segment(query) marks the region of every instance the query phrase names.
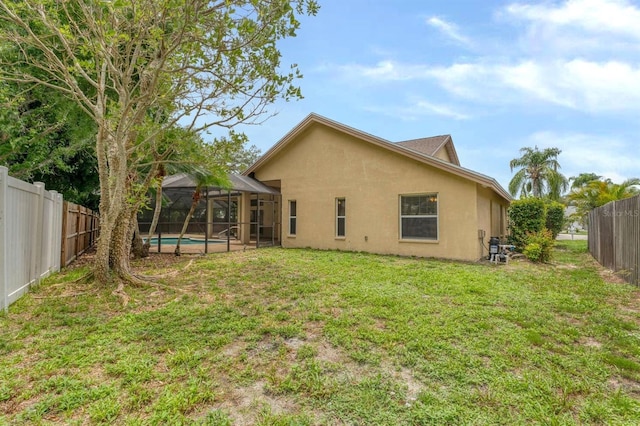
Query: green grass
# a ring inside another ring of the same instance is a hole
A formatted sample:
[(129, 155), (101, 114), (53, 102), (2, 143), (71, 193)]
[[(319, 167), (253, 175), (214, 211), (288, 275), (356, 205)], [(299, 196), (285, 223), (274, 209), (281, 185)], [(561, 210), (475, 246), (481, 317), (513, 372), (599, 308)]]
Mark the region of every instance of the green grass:
[(137, 425), (174, 424), (214, 425), (417, 424), (481, 425), (486, 424), (640, 424), (640, 292), (626, 283), (604, 281), (599, 267), (586, 252), (586, 241), (560, 241), (551, 264), (535, 265), (519, 260), (506, 265), (476, 264), (328, 251), (270, 249), (188, 258), (168, 266), (154, 258), (136, 264), (137, 272), (155, 276), (160, 285), (126, 289), (132, 301), (124, 307), (112, 290), (77, 281), (86, 270), (71, 270), (52, 277), (11, 307), (9, 314), (0, 314), (0, 424), (114, 424)]

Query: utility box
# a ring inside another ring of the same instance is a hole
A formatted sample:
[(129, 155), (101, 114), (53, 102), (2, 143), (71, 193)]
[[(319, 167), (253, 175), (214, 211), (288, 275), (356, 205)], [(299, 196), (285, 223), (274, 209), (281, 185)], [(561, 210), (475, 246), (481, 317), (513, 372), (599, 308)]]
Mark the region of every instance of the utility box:
[(498, 237), (490, 237), (489, 244), (489, 253), (488, 260), (493, 261), (495, 261), (498, 255), (499, 251), (499, 247), (500, 241)]

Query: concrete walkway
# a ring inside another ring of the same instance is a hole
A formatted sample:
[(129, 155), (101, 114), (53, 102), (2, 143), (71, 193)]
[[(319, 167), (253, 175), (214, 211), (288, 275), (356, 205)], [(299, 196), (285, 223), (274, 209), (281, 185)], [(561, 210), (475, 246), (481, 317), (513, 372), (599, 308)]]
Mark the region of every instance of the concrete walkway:
[(556, 239), (559, 240), (588, 240), (588, 235), (571, 234), (563, 233), (558, 234), (558, 235)]

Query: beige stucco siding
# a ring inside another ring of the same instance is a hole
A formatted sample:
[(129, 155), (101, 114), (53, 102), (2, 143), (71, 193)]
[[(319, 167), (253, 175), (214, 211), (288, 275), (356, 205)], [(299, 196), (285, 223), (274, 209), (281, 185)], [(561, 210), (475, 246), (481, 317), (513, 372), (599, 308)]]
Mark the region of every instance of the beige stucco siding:
[[(488, 246), (488, 241), (491, 236), (502, 237), (507, 234), (507, 209), (508, 205), (506, 201), (491, 190), (478, 185), (477, 190), (478, 195), (477, 200), (478, 222), (478, 228), (485, 231), (484, 245)], [(485, 248), (483, 255), (487, 254)]]
[[(477, 189), (475, 183), (453, 174), (442, 171), (321, 124), (313, 124), (255, 171), (255, 177), (262, 181), (281, 180), (283, 234), (282, 245), (286, 247), (307, 247), (362, 251), (380, 253), (474, 260), (478, 258), (478, 242)], [(439, 240), (415, 242), (399, 241), (399, 197), (404, 194), (438, 194), (439, 226)], [(336, 221), (335, 208), (336, 198), (346, 198), (346, 235), (344, 239), (336, 238)], [(295, 237), (288, 235), (288, 200), (297, 200), (297, 232)]]
[(434, 156), (437, 158), (441, 159), (448, 162), (452, 162), (450, 157), (445, 147), (446, 146), (443, 146), (436, 152)]

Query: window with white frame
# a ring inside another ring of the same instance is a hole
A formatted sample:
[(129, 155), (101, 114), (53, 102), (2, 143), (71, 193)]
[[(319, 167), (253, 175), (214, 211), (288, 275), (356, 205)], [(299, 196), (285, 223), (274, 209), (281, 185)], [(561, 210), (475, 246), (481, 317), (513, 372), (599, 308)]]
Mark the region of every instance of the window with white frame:
[(345, 237), (346, 233), (346, 198), (336, 198), (336, 237)]
[(296, 235), (297, 229), (297, 204), (296, 200), (289, 200), (289, 235)]
[(400, 195), (400, 235), (401, 239), (434, 240), (438, 239), (438, 194), (420, 194), (418, 195)]

